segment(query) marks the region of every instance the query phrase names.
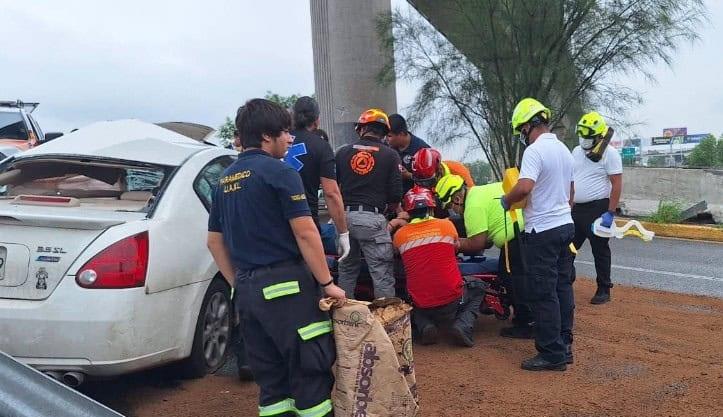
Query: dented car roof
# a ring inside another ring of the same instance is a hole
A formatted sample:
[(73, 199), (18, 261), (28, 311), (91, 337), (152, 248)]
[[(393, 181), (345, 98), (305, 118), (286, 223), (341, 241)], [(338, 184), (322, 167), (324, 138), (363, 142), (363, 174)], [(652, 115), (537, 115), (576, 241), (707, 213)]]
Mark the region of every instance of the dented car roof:
[(107, 121), (94, 123), (22, 153), (16, 156), (17, 159), (47, 155), (70, 156), (85, 156), (128, 160), (156, 164), (177, 166), (193, 154), (209, 146), (187, 137), (156, 125), (138, 120), (125, 120)]

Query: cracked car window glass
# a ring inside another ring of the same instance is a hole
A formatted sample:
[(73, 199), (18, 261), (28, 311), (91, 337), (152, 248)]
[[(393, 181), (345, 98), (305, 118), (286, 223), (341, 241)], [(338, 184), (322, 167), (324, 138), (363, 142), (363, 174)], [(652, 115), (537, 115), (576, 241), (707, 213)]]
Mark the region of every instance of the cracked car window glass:
[(126, 181), (127, 191), (153, 191), (160, 186), (164, 176), (162, 172), (158, 171), (154, 171), (134, 169), (128, 169), (126, 172)]

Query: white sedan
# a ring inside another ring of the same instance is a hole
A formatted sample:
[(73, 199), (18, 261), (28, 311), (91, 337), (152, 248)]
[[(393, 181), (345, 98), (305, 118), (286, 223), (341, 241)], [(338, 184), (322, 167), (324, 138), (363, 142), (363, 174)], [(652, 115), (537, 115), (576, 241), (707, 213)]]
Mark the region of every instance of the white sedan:
[(213, 371), (223, 364), (230, 344), (231, 318), (230, 287), (219, 272), (206, 246), (207, 223), (212, 191), (224, 169), (235, 160), (235, 151), (200, 143), (166, 129), (132, 119), (97, 123), (0, 162), (0, 350), (75, 387), (88, 376), (112, 376), (181, 360), (184, 371), (194, 377)]

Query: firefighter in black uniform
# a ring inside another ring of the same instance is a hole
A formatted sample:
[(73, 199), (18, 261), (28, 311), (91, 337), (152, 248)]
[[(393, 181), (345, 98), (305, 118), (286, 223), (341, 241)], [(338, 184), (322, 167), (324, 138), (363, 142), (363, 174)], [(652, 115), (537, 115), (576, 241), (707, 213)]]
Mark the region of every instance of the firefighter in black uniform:
[(244, 149), (236, 162), (226, 169), (215, 192), (209, 222), (208, 246), (224, 277), (235, 277), (235, 288), (242, 310), (243, 333), (249, 365), (260, 388), (259, 416), (288, 416), (323, 417), (333, 415), (330, 395), (334, 381), (331, 370), (336, 355), (329, 316), (317, 308), (321, 290), (329, 297), (344, 299), (346, 293), (334, 284), (326, 263), (318, 230), (312, 219), (301, 180), (298, 174), (281, 160), (292, 142), (288, 131), (291, 121), (287, 111), (268, 100), (252, 99), (238, 110), (236, 124)]
[[(339, 263), (339, 284), (351, 297), (355, 289), (361, 266), (361, 255), (363, 254), (373, 283), (374, 298), (395, 297), (394, 253), (390, 231), (406, 223), (407, 213), (401, 213), (399, 205), (402, 195), (401, 161), (397, 153), (381, 142), (389, 131), (389, 123), (387, 115), (379, 109), (369, 109), (361, 114), (355, 128), (360, 138), (353, 143), (340, 148), (336, 155), (336, 167), (338, 179), (346, 209), (347, 224), (350, 234), (350, 255)], [(388, 223), (384, 213), (397, 213), (397, 217)]]

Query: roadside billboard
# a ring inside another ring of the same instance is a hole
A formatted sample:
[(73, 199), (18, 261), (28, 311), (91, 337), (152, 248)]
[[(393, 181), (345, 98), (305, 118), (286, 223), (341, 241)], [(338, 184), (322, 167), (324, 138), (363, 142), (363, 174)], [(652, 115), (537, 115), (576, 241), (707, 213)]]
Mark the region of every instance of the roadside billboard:
[(684, 141), (684, 143), (699, 143), (704, 139), (710, 135), (708, 134), (696, 134), (694, 135), (689, 135), (685, 136)]
[(658, 145), (670, 145), (672, 140), (672, 136), (661, 136), (659, 137), (652, 137), (651, 139), (651, 143), (653, 146)]
[(687, 136), (687, 127), (679, 127), (677, 128), (667, 128), (663, 129), (663, 137)]

